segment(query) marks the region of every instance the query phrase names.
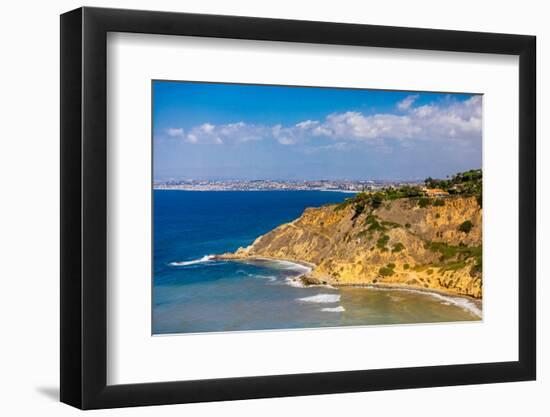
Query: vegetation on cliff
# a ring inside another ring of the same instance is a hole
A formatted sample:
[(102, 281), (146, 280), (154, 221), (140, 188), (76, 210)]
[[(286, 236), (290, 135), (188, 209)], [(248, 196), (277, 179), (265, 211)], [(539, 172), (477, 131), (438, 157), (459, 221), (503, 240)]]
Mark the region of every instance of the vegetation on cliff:
[(404, 185), (400, 187), (387, 187), (375, 192), (365, 192), (359, 193), (353, 197), (347, 199), (335, 207), (335, 210), (341, 210), (351, 205), (354, 209), (356, 218), (368, 208), (376, 209), (385, 201), (406, 198), (413, 198), (422, 209), (430, 205), (439, 206), (444, 206), (444, 199), (440, 198), (431, 198), (428, 190), (440, 190), (441, 192), (450, 196), (461, 196), (465, 197), (470, 196), (476, 197), (477, 202), (481, 207), (482, 197), (482, 173), (481, 169), (477, 169), (455, 174), (451, 179), (434, 179), (430, 177), (424, 181), (424, 187), (411, 185)]
[(394, 285), (436, 290), (482, 298), (482, 209), (478, 201), (481, 191), (481, 171), (469, 171), (454, 176), (443, 185), (426, 180), (427, 184), (445, 186), (445, 190), (456, 190), (443, 197), (429, 198), (423, 188), (410, 186), (387, 189), (374, 193), (361, 193), (341, 204), (307, 209), (298, 219), (283, 225), (260, 237), (251, 245), (225, 257), (232, 258), (266, 257), (308, 262), (317, 265), (305, 279), (311, 283), (328, 283), (332, 285)]
[(426, 187), (431, 188), (435, 188), (443, 190), (453, 195), (474, 196), (479, 196), (482, 192), (482, 169), (475, 169), (453, 175), (452, 178), (443, 180), (439, 179), (434, 179), (430, 177), (425, 180)]

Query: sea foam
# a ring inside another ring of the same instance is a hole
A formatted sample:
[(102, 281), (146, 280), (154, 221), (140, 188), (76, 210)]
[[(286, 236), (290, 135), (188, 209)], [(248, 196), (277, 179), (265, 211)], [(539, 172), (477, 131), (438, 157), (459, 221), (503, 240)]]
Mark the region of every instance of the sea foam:
[(295, 277), (289, 277), (285, 278), (284, 283), (284, 284), (297, 288), (320, 288), (331, 289), (335, 289), (337, 288), (329, 284), (306, 284), (302, 281), (301, 276)]
[(344, 312), (345, 310), (346, 309), (342, 306), (338, 306), (338, 307), (331, 308), (333, 307), (322, 308), (321, 311), (326, 312)]
[(335, 303), (340, 301), (340, 295), (338, 294), (318, 294), (316, 295), (297, 299), (299, 300), (297, 301), (312, 303)]
[(482, 316), (482, 310), (473, 302), (465, 298), (445, 296), (437, 293), (429, 293), (432, 297), (437, 298), (441, 300), (443, 304), (447, 305), (452, 304), (457, 306), (481, 318)]
[(243, 270), (237, 270), (236, 272), (237, 274), (244, 275), (250, 278), (254, 278), (265, 279), (271, 282), (277, 281), (277, 277), (273, 275), (266, 275), (254, 273), (249, 273)]
[(214, 259), (214, 255), (206, 255), (202, 257), (202, 258), (194, 260), (178, 262), (171, 262), (170, 265), (173, 266), (186, 266), (191, 265), (208, 262)]
[(435, 292), (421, 290), (417, 290), (409, 288), (395, 288), (385, 287), (383, 288), (371, 286), (369, 288), (374, 290), (387, 291), (398, 291), (414, 293), (433, 297), (441, 301), (441, 304), (446, 305), (454, 305), (479, 317), (482, 318), (482, 311), (475, 302), (463, 297), (458, 297), (445, 295)]
[(311, 272), (312, 268), (301, 264), (290, 261), (282, 260), (278, 260), (267, 258), (256, 258), (259, 260), (266, 261), (278, 266), (282, 269), (288, 270), (295, 271), (301, 274), (305, 274)]
[(276, 276), (271, 275), (253, 274), (248, 274), (248, 276), (254, 278), (265, 279), (269, 281), (269, 282), (273, 282), (277, 280)]
[(292, 277), (286, 277), (284, 283), (292, 287), (299, 288), (304, 288), (305, 286), (301, 279)]

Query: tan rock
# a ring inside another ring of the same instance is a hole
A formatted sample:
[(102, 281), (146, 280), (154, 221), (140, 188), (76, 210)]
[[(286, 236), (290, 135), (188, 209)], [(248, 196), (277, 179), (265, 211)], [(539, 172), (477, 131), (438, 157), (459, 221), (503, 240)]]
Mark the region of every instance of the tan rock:
[[(482, 243), (482, 211), (474, 197), (450, 197), (444, 199), (444, 205), (420, 208), (414, 199), (402, 199), (384, 202), (377, 210), (366, 211), (353, 220), (354, 211), (351, 205), (338, 211), (334, 205), (306, 209), (300, 217), (290, 223), (284, 224), (259, 237), (248, 248), (241, 248), (233, 254), (226, 254), (221, 257), (233, 259), (263, 257), (307, 262), (316, 266), (307, 278), (310, 283), (326, 282), (335, 285), (394, 285), (435, 290), (478, 298), (482, 298), (482, 275), (477, 264), (479, 260), (471, 253), (480, 254)], [(369, 230), (370, 225), (367, 219), (369, 215), (374, 217), (383, 230)], [(474, 225), (469, 233), (459, 231), (459, 225), (468, 220)], [(442, 259), (444, 249), (448, 249), (447, 254), (457, 252), (454, 256)], [(433, 242), (440, 243), (440, 250), (434, 248)]]

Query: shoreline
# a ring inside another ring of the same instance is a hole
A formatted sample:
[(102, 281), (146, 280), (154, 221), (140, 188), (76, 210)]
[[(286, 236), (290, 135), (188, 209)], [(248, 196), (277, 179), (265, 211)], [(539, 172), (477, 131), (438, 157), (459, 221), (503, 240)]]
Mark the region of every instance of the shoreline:
[(344, 284), (329, 282), (324, 283), (315, 278), (315, 282), (307, 276), (315, 269), (317, 265), (306, 261), (278, 258), (267, 257), (265, 256), (235, 257), (219, 255), (214, 255), (214, 259), (239, 262), (240, 261), (245, 262), (246, 260), (255, 261), (253, 260), (263, 261), (286, 262), (298, 265), (309, 269), (310, 270), (295, 277), (304, 283), (304, 287), (329, 286), (335, 288), (364, 288), (384, 290), (396, 290), (418, 292), (430, 295), (464, 299), (472, 303), (482, 312), (483, 299), (469, 296), (465, 294), (459, 294), (431, 288), (419, 287), (404, 284), (364, 283)]
[(475, 304), (480, 308), (482, 307), (482, 303), (483, 299), (474, 298), (468, 295), (462, 294), (451, 293), (436, 289), (432, 289), (412, 286), (404, 284), (384, 284), (375, 283), (371, 284), (336, 284), (335, 287), (350, 288), (365, 288), (385, 290), (398, 290), (415, 292), (419, 292), (438, 295), (448, 297), (452, 297), (461, 298), (469, 301)]
[(264, 261), (285, 262), (295, 264), (300, 266), (305, 267), (311, 270), (310, 272), (318, 266), (313, 263), (305, 261), (300, 261), (292, 259), (281, 258), (277, 258), (265, 256), (251, 256), (241, 257), (230, 254), (223, 254), (221, 255), (212, 255), (213, 257), (212, 259), (228, 261), (234, 261), (238, 262), (241, 261), (243, 262), (248, 260), (252, 261), (256, 260), (260, 261)]

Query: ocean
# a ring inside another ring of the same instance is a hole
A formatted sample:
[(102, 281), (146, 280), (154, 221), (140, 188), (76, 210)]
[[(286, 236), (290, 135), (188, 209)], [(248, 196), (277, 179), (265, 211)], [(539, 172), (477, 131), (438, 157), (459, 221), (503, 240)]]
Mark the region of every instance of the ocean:
[(476, 304), (466, 298), (445, 296), (418, 291), (362, 288), (303, 287), (296, 277), (307, 271), (306, 267), (289, 262), (262, 260), (251, 262), (221, 261), (210, 259), (211, 255), (234, 251), (250, 244), (259, 236), (281, 224), (299, 217), (305, 208), (340, 202), (351, 195), (346, 193), (323, 191), (200, 191), (154, 190), (153, 235), (154, 266), (153, 271), (152, 334), (169, 334), (351, 326), (480, 320), (480, 312)]

